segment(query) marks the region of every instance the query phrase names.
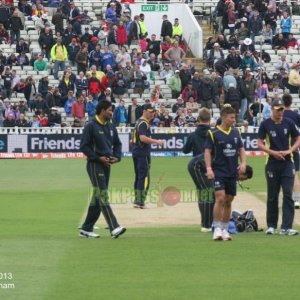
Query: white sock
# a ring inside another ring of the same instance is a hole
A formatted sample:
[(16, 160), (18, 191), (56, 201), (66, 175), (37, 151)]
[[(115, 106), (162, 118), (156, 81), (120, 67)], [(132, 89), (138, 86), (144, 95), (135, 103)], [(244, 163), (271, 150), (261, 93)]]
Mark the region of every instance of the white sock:
[(222, 229), (228, 230), (228, 222), (221, 222), (221, 224), (222, 228), (221, 226), (222, 230), (224, 230)]
[(299, 201), (300, 199), (300, 192), (293, 192), (293, 196), (292, 197), (294, 201)]
[(215, 228), (219, 228), (222, 229), (222, 222), (218, 221), (214, 221), (214, 226)]

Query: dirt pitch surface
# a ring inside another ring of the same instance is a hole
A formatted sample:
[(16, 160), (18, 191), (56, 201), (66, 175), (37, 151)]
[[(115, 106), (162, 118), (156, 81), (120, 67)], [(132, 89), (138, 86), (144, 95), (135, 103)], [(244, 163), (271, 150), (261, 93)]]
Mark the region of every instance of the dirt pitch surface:
[[(179, 204), (172, 206), (163, 205), (162, 207), (158, 207), (158, 205), (153, 203), (147, 204), (147, 209), (139, 209), (133, 208), (133, 204), (129, 203), (123, 204), (112, 204), (113, 210), (118, 220), (123, 226), (132, 227), (149, 227), (177, 225), (191, 225), (200, 224), (200, 216), (197, 203), (180, 203)], [(242, 212), (248, 209), (252, 209), (257, 219), (260, 228), (266, 228), (266, 204), (251, 194), (246, 192), (239, 192), (233, 202), (233, 208)], [(300, 225), (300, 210), (296, 210), (295, 215), (295, 224)], [(100, 218), (99, 223), (104, 225), (104, 219)], [(279, 224), (280, 226), (281, 219), (280, 218)]]

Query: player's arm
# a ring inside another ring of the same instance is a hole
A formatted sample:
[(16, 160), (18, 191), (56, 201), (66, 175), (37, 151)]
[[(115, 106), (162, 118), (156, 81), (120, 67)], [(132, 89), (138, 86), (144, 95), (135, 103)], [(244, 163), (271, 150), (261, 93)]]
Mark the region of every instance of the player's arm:
[(141, 142), (145, 143), (146, 144), (156, 144), (162, 146), (163, 146), (163, 140), (158, 139), (154, 139), (146, 136), (147, 135), (140, 135), (139, 137)]
[(87, 156), (89, 160), (95, 161), (99, 160), (99, 158), (93, 149), (93, 138), (92, 140), (93, 132), (92, 134), (93, 129), (91, 124), (89, 124), (85, 126), (85, 127), (82, 134), (80, 146), (80, 150)]
[(208, 148), (206, 148), (204, 152), (204, 159), (206, 167), (207, 175), (208, 179), (213, 179), (214, 177), (214, 173), (212, 169), (212, 150)]
[(183, 153), (186, 154), (190, 153), (193, 149), (193, 143), (192, 145), (191, 135), (189, 135), (185, 144), (183, 148)]
[(137, 129), (139, 136), (140, 141), (145, 144), (156, 144), (162, 146), (163, 146), (163, 140), (155, 139), (151, 138), (146, 135), (148, 128), (149, 125), (146, 124), (146, 122), (142, 122), (138, 127)]
[(246, 152), (244, 148), (245, 147), (241, 147), (239, 151), (240, 160), (240, 164), (239, 171), (241, 174), (244, 174), (246, 170)]
[(118, 133), (115, 127), (114, 126), (113, 143), (113, 157), (110, 158), (110, 163), (112, 164), (120, 161), (121, 160), (122, 150), (122, 144), (119, 137)]
[(283, 155), (285, 156), (290, 154), (298, 149), (300, 145), (300, 137), (299, 132), (297, 127), (294, 122), (291, 126), (291, 137), (295, 139), (295, 143), (287, 150), (286, 151), (282, 151)]
[(271, 149), (265, 145), (264, 141), (267, 135), (266, 129), (265, 128), (262, 123), (259, 128), (258, 135), (258, 141), (257, 139), (258, 148), (262, 151), (272, 156), (276, 159), (280, 160), (284, 160), (284, 157), (281, 151), (276, 151)]

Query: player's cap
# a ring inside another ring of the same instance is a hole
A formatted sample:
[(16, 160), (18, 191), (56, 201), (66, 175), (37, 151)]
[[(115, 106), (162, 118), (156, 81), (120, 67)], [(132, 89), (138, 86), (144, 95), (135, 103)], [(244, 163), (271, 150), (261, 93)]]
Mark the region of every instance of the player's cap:
[(154, 112), (155, 110), (154, 106), (151, 104), (144, 104), (143, 106), (143, 110), (145, 110), (149, 112)]
[(284, 109), (284, 104), (282, 100), (278, 99), (273, 101), (271, 106), (272, 106), (273, 109), (278, 110)]

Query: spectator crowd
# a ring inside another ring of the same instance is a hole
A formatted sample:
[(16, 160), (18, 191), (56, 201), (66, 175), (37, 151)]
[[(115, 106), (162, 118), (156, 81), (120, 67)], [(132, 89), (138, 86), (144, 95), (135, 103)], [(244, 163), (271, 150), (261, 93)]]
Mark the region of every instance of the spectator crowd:
[[(101, 19), (93, 18), (86, 9), (82, 11), (71, 1), (63, 0), (33, 1), (21, 0), (16, 4), (9, 0), (0, 0), (0, 42), (16, 48), (14, 53), (8, 54), (0, 50), (1, 95), (0, 100), (0, 127), (41, 127), (66, 126), (68, 119), (72, 121), (72, 126), (80, 127), (95, 116), (95, 109), (98, 102), (104, 100), (112, 101), (114, 109), (113, 121), (116, 126), (133, 126), (142, 113), (142, 105), (149, 102), (158, 108), (151, 125), (158, 127), (188, 127), (197, 125), (197, 114), (200, 107), (208, 107), (214, 115), (223, 103), (229, 103), (236, 109), (237, 121), (257, 126), (257, 117), (267, 118), (272, 98), (279, 98), (285, 89), (296, 95), (300, 87), (299, 62), (291, 62), (289, 55), (299, 51), (299, 43), (293, 36), (293, 15), (300, 13), (298, 4), (294, 2), (290, 5), (285, 0), (281, 3), (271, 0), (219, 1), (212, 16), (216, 37), (209, 37), (204, 49), (204, 56), (207, 66), (203, 69), (197, 69), (187, 57), (187, 45), (183, 37), (184, 29), (177, 17), (172, 23), (165, 14), (161, 21), (161, 33), (159, 37), (148, 31), (147, 14), (132, 15), (129, 2), (121, 3), (116, 0), (109, 1)], [(30, 40), (21, 34), (24, 29), (38, 33), (38, 49), (33, 49)], [(272, 61), (269, 52), (256, 42), (269, 46), (278, 55), (278, 61)], [(22, 70), (32, 70), (39, 76), (37, 81), (33, 75), (25, 74)], [(267, 70), (271, 62), (277, 71), (272, 74)], [(27, 21), (32, 21), (33, 27), (25, 26)], [(170, 102), (165, 99), (175, 99)]]

